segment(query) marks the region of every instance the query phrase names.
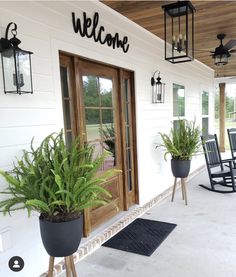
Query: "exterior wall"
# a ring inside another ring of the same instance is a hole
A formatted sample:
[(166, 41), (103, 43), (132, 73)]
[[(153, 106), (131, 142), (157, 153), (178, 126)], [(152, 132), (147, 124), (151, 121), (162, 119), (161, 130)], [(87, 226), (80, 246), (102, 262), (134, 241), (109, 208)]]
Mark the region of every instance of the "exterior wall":
[[(184, 85), (186, 94), (186, 119), (195, 119), (201, 124), (201, 93), (203, 89), (210, 92), (210, 132), (213, 127), (213, 114), (214, 110), (213, 101), (213, 85), (214, 71), (197, 61), (173, 65), (164, 60), (164, 46), (163, 41), (99, 2), (93, 1), (61, 2), (43, 2), (6, 2), (0, 1), (0, 28), (1, 36), (4, 36), (7, 24), (12, 21), (18, 25), (18, 36), (22, 42), (21, 47), (34, 52), (32, 60), (34, 95), (4, 95), (2, 77), (0, 79), (0, 168), (6, 170), (10, 169), (14, 158), (21, 155), (21, 150), (27, 148), (33, 136), (37, 145), (45, 136), (54, 131), (59, 131), (63, 126), (58, 49), (61, 50), (135, 71), (136, 110), (137, 126), (138, 168), (140, 204), (143, 204), (172, 185), (173, 180), (170, 170), (170, 163), (163, 160), (163, 153), (161, 149), (155, 149), (156, 143), (160, 142), (157, 132), (169, 132), (170, 122), (173, 118), (172, 84), (175, 83)], [(26, 262), (25, 271), (16, 276), (37, 276), (47, 269), (47, 256), (41, 244), (37, 220), (37, 216), (28, 219), (25, 212), (16, 212), (10, 217), (0, 216), (0, 230), (7, 227), (11, 228), (12, 248), (5, 252), (0, 254), (0, 268), (7, 273), (3, 276), (10, 276), (6, 268), (9, 257), (16, 255), (22, 256)], [(95, 42), (91, 39), (81, 37), (73, 31), (71, 16), (73, 10), (79, 18), (85, 10), (90, 17), (97, 11), (100, 16), (100, 24), (104, 26), (107, 33), (115, 34), (117, 31), (121, 37), (127, 35), (129, 39), (130, 49), (125, 55), (121, 49), (115, 49)], [(162, 80), (166, 83), (166, 99), (164, 104), (151, 104), (151, 90), (150, 79), (153, 73), (157, 69), (161, 71)], [(192, 171), (204, 162), (202, 157), (193, 159)], [(6, 185), (0, 179), (0, 190)]]

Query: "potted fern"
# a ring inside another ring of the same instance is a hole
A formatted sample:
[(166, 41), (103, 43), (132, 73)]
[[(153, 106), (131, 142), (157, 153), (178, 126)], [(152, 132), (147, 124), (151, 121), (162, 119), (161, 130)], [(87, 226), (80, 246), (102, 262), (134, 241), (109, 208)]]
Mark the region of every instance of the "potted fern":
[(165, 152), (164, 157), (166, 161), (166, 155), (171, 154), (171, 167), (174, 177), (179, 178), (184, 178), (188, 176), (190, 170), (191, 158), (199, 152), (201, 148), (200, 136), (201, 132), (199, 126), (196, 126), (195, 121), (179, 120), (176, 127), (172, 126), (171, 130), (169, 135), (164, 133), (159, 133), (162, 139), (163, 143), (161, 146), (165, 148)]
[(31, 141), (31, 151), (24, 151), (22, 159), (18, 160), (11, 172), (0, 171), (0, 174), (6, 179), (8, 186), (6, 190), (1, 192), (7, 196), (5, 200), (0, 201), (0, 211), (5, 214), (20, 209), (27, 209), (29, 216), (33, 210), (40, 214), (39, 219), (41, 235), (44, 246), (49, 255), (55, 257), (63, 257), (72, 255), (78, 249), (82, 234), (82, 211), (86, 208), (108, 203), (112, 195), (104, 188), (102, 184), (110, 176), (115, 172), (110, 170), (98, 176), (97, 171), (100, 169), (106, 154), (94, 158), (94, 148), (88, 144), (82, 145), (79, 138), (75, 139), (71, 146), (67, 147), (64, 142), (62, 130), (59, 134), (52, 134), (46, 137), (36, 150)]

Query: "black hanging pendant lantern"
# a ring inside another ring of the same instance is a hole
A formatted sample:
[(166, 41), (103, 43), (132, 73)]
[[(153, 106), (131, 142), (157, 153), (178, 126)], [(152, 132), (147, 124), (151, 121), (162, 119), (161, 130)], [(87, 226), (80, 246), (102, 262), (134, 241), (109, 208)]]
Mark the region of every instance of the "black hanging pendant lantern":
[(164, 22), (165, 44), (165, 59), (172, 63), (178, 63), (192, 61), (194, 58), (194, 15), (195, 9), (190, 1), (178, 1), (178, 2), (162, 6), (162, 8), (164, 11)]
[[(31, 60), (31, 56), (32, 52), (20, 49), (18, 45), (22, 42), (16, 37), (17, 33), (17, 25), (12, 22), (8, 24), (6, 29), (5, 38), (1, 38), (0, 43), (0, 47), (2, 67), (3, 78), (4, 88), (5, 93), (11, 93), (20, 94), (33, 93), (32, 78)], [(8, 33), (11, 27), (11, 34), (14, 36), (10, 39), (8, 39)]]
[[(160, 71), (155, 71), (152, 78), (151, 77), (152, 93), (152, 103), (164, 103), (165, 93), (165, 83), (163, 83), (161, 82)], [(155, 80), (155, 74), (158, 73), (158, 76)]]

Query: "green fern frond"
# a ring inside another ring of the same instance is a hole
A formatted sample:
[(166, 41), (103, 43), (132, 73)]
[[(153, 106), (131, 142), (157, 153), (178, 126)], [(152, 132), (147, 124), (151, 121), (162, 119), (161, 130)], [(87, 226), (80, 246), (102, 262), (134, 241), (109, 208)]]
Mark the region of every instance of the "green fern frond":
[(80, 138), (76, 138), (70, 146), (65, 146), (63, 131), (58, 134), (54, 133), (47, 136), (36, 149), (33, 145), (33, 139), (31, 140), (30, 151), (23, 151), (22, 157), (15, 162), (11, 173), (2, 171), (0, 173), (8, 183), (6, 191), (0, 192), (10, 198), (0, 201), (0, 211), (5, 213), (19, 209), (26, 208), (29, 215), (33, 210), (50, 215), (56, 214), (59, 212), (69, 212), (80, 211), (86, 207), (87, 208), (100, 204), (106, 204), (111, 198), (110, 192), (105, 189), (108, 179), (114, 175), (118, 171), (110, 170), (98, 175), (97, 173), (100, 169), (107, 155), (106, 151), (100, 156), (94, 157), (94, 146), (87, 144), (82, 144)]
[(50, 213), (50, 210), (47, 204), (47, 203), (44, 202), (40, 200), (36, 199), (30, 199), (32, 200), (27, 200), (25, 203), (26, 206), (28, 207), (32, 207), (36, 209), (37, 211), (41, 212)]

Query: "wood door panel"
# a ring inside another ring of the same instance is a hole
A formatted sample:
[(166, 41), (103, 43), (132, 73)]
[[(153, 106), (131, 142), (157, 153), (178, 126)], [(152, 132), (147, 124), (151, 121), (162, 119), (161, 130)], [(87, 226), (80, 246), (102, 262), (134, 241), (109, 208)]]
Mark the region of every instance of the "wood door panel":
[[(110, 179), (102, 184), (103, 188), (104, 187), (111, 193), (112, 197), (111, 201), (119, 201), (121, 194), (119, 186), (121, 176), (116, 176), (111, 178)], [(99, 206), (91, 209), (91, 211), (93, 211), (100, 208), (105, 206)], [(107, 206), (110, 205), (108, 202)]]
[(117, 177), (114, 177), (104, 184), (107, 190), (111, 193), (112, 197), (113, 200), (118, 199), (121, 195), (121, 194), (119, 186), (120, 180), (120, 176), (115, 176)]
[(116, 215), (120, 211), (119, 206), (118, 200), (115, 200), (113, 203), (109, 204), (104, 207), (97, 208), (90, 216), (91, 225), (93, 228), (93, 229), (97, 227), (103, 223), (104, 223), (104, 212), (106, 215), (105, 221), (107, 221)]

